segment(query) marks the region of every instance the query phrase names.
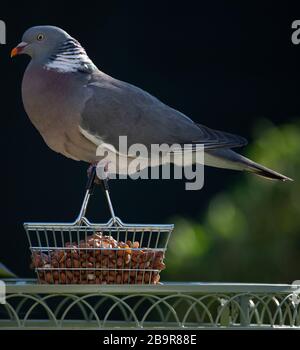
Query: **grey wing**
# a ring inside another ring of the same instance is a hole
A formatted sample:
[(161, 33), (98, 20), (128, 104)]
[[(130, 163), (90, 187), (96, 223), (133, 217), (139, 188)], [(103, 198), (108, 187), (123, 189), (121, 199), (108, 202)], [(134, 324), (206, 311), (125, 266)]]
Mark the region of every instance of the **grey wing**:
[(114, 79), (109, 77), (98, 79), (87, 86), (91, 91), (91, 97), (87, 100), (81, 113), (82, 118), (81, 123), (81, 128), (93, 138), (100, 139), (118, 149), (119, 140), (119, 136), (127, 136), (128, 147), (133, 144), (140, 143), (148, 147), (152, 144), (203, 144), (205, 149), (230, 148), (244, 146), (247, 142), (244, 138), (225, 132), (217, 131), (196, 123), (180, 112), (166, 105), (148, 93), (132, 85)]

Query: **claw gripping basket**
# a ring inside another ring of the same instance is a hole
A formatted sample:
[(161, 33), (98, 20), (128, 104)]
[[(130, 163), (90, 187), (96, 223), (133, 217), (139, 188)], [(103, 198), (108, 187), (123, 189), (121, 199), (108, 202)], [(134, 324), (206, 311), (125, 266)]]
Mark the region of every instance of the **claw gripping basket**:
[(24, 226), (29, 242), (32, 258), (31, 266), (35, 269), (39, 283), (54, 284), (157, 284), (160, 279), (160, 272), (165, 268), (164, 259), (170, 235), (173, 229), (173, 225), (154, 225), (124, 224), (115, 214), (110, 199), (108, 187), (104, 188), (112, 218), (105, 224), (99, 224), (91, 223), (85, 216), (87, 206), (92, 190), (92, 186), (88, 185), (79, 216), (74, 223), (25, 223)]

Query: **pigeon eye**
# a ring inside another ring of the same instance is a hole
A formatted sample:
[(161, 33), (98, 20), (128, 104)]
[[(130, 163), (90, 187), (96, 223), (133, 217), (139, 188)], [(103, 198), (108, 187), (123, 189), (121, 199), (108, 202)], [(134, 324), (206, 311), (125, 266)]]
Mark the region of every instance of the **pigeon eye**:
[(42, 34), (38, 34), (37, 36), (37, 40), (40, 41), (42, 41), (44, 39), (44, 35)]

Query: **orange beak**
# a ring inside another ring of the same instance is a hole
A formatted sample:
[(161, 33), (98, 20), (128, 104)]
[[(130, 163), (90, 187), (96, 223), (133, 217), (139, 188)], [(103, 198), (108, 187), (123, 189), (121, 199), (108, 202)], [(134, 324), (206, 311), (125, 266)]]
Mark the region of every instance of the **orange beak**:
[(21, 42), (19, 45), (12, 49), (11, 54), (11, 58), (15, 57), (17, 55), (21, 54), (24, 49), (28, 44), (24, 42)]

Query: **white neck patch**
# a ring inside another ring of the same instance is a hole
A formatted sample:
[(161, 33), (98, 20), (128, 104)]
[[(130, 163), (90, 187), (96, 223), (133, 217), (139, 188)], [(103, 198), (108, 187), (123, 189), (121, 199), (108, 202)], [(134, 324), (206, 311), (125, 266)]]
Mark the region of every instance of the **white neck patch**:
[(56, 52), (49, 57), (49, 61), (44, 67), (45, 69), (50, 70), (54, 70), (62, 73), (79, 72), (86, 72), (88, 73), (95, 69), (95, 65), (93, 63), (89, 58), (84, 49), (75, 39), (68, 39), (60, 46)]

